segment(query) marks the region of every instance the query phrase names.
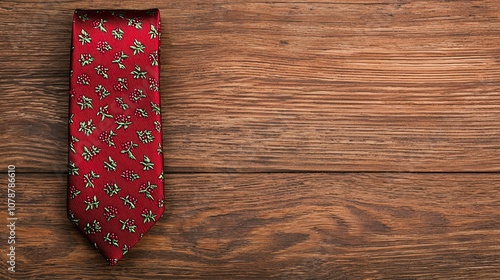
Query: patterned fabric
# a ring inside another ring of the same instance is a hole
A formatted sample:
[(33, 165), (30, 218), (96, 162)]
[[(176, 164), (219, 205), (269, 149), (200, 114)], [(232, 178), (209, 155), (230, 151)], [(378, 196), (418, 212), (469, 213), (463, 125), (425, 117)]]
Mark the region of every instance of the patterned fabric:
[(75, 10), (73, 22), (70, 91), (69, 146), (68, 202), (68, 217), (112, 265), (122, 258), (154, 224), (164, 212), (162, 133), (160, 107), (159, 78), (160, 17), (158, 9), (140, 11), (126, 10)]

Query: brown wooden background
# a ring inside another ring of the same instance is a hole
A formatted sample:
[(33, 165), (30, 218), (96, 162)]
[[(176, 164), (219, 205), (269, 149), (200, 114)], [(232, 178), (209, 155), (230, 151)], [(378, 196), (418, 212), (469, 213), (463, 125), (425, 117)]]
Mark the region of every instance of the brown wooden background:
[[(1, 0), (0, 5), (0, 162), (1, 172), (0, 201), (5, 205), (7, 164), (17, 165), (17, 278), (149, 278), (234, 279), (243, 278), (316, 279), (499, 279), (500, 271), (500, 4), (497, 0), (473, 1), (418, 0), (323, 0), (279, 1), (261, 0), (131, 1)], [(166, 215), (116, 267), (110, 267), (66, 219), (66, 171), (69, 55), (72, 12), (75, 8), (156, 8), (162, 9), (162, 95), (166, 176)], [(0, 225), (2, 264), (0, 278), (11, 277), (6, 270), (7, 228)], [(2, 206), (0, 218), (6, 225), (6, 207)]]

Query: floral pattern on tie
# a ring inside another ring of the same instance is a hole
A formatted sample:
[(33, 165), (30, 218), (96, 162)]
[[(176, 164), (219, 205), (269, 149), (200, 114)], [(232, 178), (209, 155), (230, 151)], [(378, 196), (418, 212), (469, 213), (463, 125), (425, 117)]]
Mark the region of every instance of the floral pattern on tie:
[(164, 210), (162, 137), (159, 90), (159, 46), (160, 28), (159, 11), (155, 9), (146, 11), (75, 10), (73, 26), (71, 85), (70, 94), (68, 192), (68, 217), (105, 257), (111, 265), (116, 264), (140, 239), (162, 215)]

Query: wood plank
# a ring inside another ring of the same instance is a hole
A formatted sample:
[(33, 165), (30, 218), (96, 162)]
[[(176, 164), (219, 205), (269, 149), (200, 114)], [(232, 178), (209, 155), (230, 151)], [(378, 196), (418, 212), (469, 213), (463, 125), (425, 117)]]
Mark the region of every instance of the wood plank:
[[(17, 174), (17, 266), (16, 278), (42, 278), (55, 276), (65, 279), (76, 276), (83, 277), (133, 279), (143, 277), (150, 279), (162, 278), (231, 279), (241, 278), (324, 279), (498, 279), (500, 272), (500, 174), (488, 174), (338, 173), (334, 174), (168, 174), (166, 182), (166, 213), (151, 231), (116, 267), (111, 268), (66, 218), (66, 182), (63, 176)], [(1, 278), (7, 278), (6, 263), (2, 261)], [(0, 219), (6, 222), (6, 211), (0, 211)], [(6, 198), (6, 188), (0, 188), (0, 195)], [(6, 176), (2, 173), (1, 184), (6, 186)]]
[[(500, 93), (500, 36), (500, 3), (496, 1), (286, 1), (167, 1), (156, 3), (162, 11), (164, 32), (162, 50), (162, 98), (164, 114), (165, 166), (171, 172), (347, 171), (500, 171)], [(0, 45), (0, 103), (4, 109), (0, 119), (0, 165), (16, 164), (22, 172), (50, 172), (64, 170), (67, 161), (66, 126), (70, 28), (72, 10), (79, 7), (112, 8), (115, 4), (102, 1), (9, 1), (0, 1), (0, 34), (6, 34)], [(124, 0), (122, 8), (143, 8), (154, 4)]]

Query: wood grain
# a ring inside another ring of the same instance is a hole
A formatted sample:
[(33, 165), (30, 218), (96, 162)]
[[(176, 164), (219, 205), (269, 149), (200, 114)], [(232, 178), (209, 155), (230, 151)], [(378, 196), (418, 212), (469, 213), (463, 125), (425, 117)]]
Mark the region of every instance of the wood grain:
[[(162, 58), (162, 100), (164, 113), (165, 163), (168, 172), (235, 172), (328, 171), (500, 172), (500, 94), (500, 36), (500, 3), (496, 1), (401, 1), (397, 0), (329, 1), (168, 1), (149, 3), (125, 0), (120, 2), (122, 8), (144, 8), (158, 5), (162, 12), (163, 27)], [(116, 8), (116, 4), (103, 1), (67, 1), (5, 0), (0, 3), (0, 33), (4, 38), (0, 43), (0, 103), (3, 108), (0, 125), (0, 165), (16, 164), (22, 172), (58, 172), (66, 169), (67, 101), (71, 12), (76, 8)]]
[[(249, 279), (500, 279), (500, 60), (500, 2), (493, 0), (450, 1), (446, 0), (308, 0), (120, 1), (119, 8), (138, 9), (159, 7), (162, 14), (162, 34), (161, 80), (167, 195), (165, 216), (117, 266), (111, 268), (66, 218), (66, 182), (69, 52), (72, 11), (77, 8), (118, 8), (112, 1), (32, 0), (1, 0), (0, 13), (0, 166), (17, 166), (17, 279), (138, 279)], [(0, 243), (4, 261), (7, 236), (6, 227), (0, 226)], [(0, 279), (12, 277), (2, 260)], [(6, 186), (5, 172), (1, 172), (0, 185)], [(0, 187), (0, 197), (6, 198), (6, 187)], [(6, 211), (0, 211), (0, 219), (6, 220)]]
[[(128, 279), (147, 278), (235, 279), (239, 278), (316, 279), (497, 279), (500, 274), (500, 174), (411, 174), (347, 173), (341, 174), (190, 174), (168, 175), (166, 182), (166, 211), (164, 216), (132, 251), (115, 267), (109, 267), (104, 260), (66, 218), (65, 177), (57, 174), (47, 175), (32, 175), (18, 174), (17, 278), (34, 278), (68, 279), (76, 276), (86, 279), (91, 277)], [(0, 276), (7, 277), (6, 269), (0, 269)], [(6, 212), (1, 210), (0, 219), (5, 220)], [(0, 195), (6, 196), (5, 188), (0, 188)], [(2, 175), (2, 185), (7, 179)]]

